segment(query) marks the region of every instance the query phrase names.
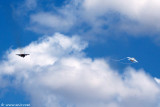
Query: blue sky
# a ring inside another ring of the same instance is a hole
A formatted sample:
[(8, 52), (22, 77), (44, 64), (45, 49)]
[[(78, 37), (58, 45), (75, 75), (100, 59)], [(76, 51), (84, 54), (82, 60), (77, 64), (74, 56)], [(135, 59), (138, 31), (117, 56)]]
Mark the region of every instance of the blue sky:
[[(65, 107), (69, 106), (73, 107), (90, 106), (96, 105), (102, 107), (107, 106), (109, 107), (128, 106), (128, 104), (139, 107), (152, 99), (144, 99), (148, 96), (152, 96), (153, 98), (151, 102), (147, 103), (146, 107), (159, 107), (160, 104), (158, 103), (160, 91), (160, 86), (156, 83), (155, 78), (160, 78), (159, 58), (160, 52), (159, 36), (160, 30), (159, 31), (160, 17), (158, 14), (159, 2), (155, 0), (151, 1), (147, 0), (140, 1), (136, 0), (126, 1), (125, 0), (108, 2), (110, 0), (86, 0), (82, 1), (78, 0), (50, 0), (46, 1), (42, 0), (0, 0), (0, 41), (1, 45), (0, 50), (0, 57), (1, 61), (0, 66), (0, 79), (1, 83), (4, 82), (0, 87), (0, 103), (11, 103), (15, 104), (24, 103), (29, 103), (34, 107), (41, 107), (52, 105), (59, 107)], [(136, 64), (124, 64), (111, 60), (114, 59), (121, 59), (129, 56), (135, 58), (140, 62)], [(31, 54), (31, 55), (23, 59), (16, 56), (15, 54), (21, 52), (19, 48), (24, 52)], [(120, 87), (120, 90), (107, 92), (100, 89), (101, 85), (103, 90), (113, 90), (109, 88), (105, 88), (111, 83), (116, 85), (111, 88), (115, 89)], [(128, 87), (132, 87), (130, 90), (133, 90), (138, 97), (136, 101), (130, 102), (134, 97), (130, 94)], [(99, 91), (103, 92), (92, 95), (90, 94), (85, 95), (90, 89), (94, 92)], [(141, 95), (136, 89), (142, 90), (145, 93)], [(135, 105), (138, 101), (140, 105)], [(136, 82), (142, 79), (142, 82)], [(129, 92), (125, 94), (123, 91)], [(146, 93), (151, 92), (151, 95)], [(80, 82), (82, 78), (84, 81)], [(109, 97), (102, 96), (104, 95), (109, 96)], [(71, 77), (75, 78), (70, 80)], [(53, 81), (59, 81), (56, 83)], [(149, 90), (145, 90), (146, 87)], [(80, 95), (77, 93), (83, 93)], [(79, 88), (83, 90), (78, 90)]]

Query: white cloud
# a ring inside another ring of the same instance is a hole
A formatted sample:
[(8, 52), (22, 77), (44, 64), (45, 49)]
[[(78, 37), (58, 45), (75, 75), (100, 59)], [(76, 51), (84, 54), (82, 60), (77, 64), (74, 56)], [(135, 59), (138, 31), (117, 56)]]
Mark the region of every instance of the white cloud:
[[(56, 31), (65, 32), (69, 32), (74, 29), (76, 33), (93, 35), (100, 34), (109, 34), (110, 31), (123, 32), (127, 32), (133, 35), (139, 34), (140, 33), (148, 35), (158, 34), (160, 26), (160, 17), (159, 13), (160, 5), (160, 1), (156, 0), (126, 0), (111, 0), (113, 1), (107, 0), (86, 0), (80, 1), (76, 0), (72, 0), (63, 6), (59, 8), (55, 8), (45, 12), (38, 12), (30, 16), (31, 24), (32, 25), (28, 28), (36, 32), (45, 33), (47, 32), (52, 33)], [(106, 28), (103, 27), (106, 26)]]
[(63, 107), (69, 106), (86, 107), (122, 107), (142, 107), (142, 105), (146, 107), (158, 107), (160, 91), (160, 87), (156, 83), (153, 78), (146, 74), (144, 70), (136, 70), (130, 67), (125, 70), (123, 74), (119, 74), (118, 71), (112, 69), (109, 64), (105, 60), (101, 59), (92, 59), (85, 56), (83, 50), (87, 45), (87, 43), (82, 41), (79, 37), (75, 36), (70, 37), (57, 33), (52, 36), (46, 36), (37, 41), (32, 43), (24, 48), (25, 52), (30, 53), (30, 56), (23, 58), (14, 55), (20, 51), (18, 49), (9, 51), (5, 59), (7, 60), (1, 61), (0, 68), (1, 69), (0, 76), (7, 75), (13, 76), (15, 79), (11, 82), (15, 85), (22, 86), (25, 91), (31, 96), (31, 102), (34, 107), (46, 107), (50, 106)]
[(72, 16), (65, 14), (65, 16), (62, 16), (54, 14), (47, 12), (49, 13), (45, 12), (40, 12), (42, 13), (36, 13), (38, 14), (31, 15), (31, 19), (32, 27), (28, 29), (31, 29), (37, 32), (50, 32), (61, 31), (65, 31), (63, 32), (70, 30), (74, 23), (74, 18)]
[[(160, 5), (160, 1), (155, 0), (149, 1), (151, 0), (140, 0), (142, 1), (136, 0), (111, 0), (113, 1), (107, 0), (85, 0), (83, 6), (88, 14), (92, 16), (92, 17), (103, 16), (109, 12), (112, 11), (120, 13), (121, 16), (124, 16), (120, 19), (122, 23), (122, 26), (120, 27), (132, 28), (134, 31), (132, 23), (133, 24), (134, 22), (136, 26), (142, 28), (142, 32), (146, 25), (146, 28), (150, 29), (151, 32), (154, 28), (156, 32), (157, 31), (160, 31), (158, 30), (160, 27), (160, 15), (157, 13), (159, 13)], [(127, 20), (128, 19), (132, 21), (130, 23), (126, 23), (125, 20)], [(123, 19), (123, 17), (126, 17), (124, 21)]]

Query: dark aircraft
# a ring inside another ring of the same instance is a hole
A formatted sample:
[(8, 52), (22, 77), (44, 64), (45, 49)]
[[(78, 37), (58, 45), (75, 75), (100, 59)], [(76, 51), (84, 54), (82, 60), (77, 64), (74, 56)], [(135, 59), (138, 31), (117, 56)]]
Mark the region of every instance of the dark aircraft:
[(17, 55), (24, 58), (26, 56), (31, 54), (15, 54)]

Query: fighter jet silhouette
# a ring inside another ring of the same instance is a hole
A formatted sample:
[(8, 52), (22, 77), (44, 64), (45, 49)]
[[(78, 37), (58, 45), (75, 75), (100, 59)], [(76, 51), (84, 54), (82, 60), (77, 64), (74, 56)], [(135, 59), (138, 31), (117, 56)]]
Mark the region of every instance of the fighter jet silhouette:
[(24, 58), (26, 56), (31, 54), (15, 54), (17, 55)]

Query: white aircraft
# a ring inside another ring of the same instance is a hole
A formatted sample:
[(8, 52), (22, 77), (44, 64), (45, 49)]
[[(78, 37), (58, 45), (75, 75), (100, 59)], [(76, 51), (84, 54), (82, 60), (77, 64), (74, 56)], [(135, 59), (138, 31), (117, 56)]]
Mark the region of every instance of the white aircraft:
[(127, 57), (129, 61), (133, 62), (134, 63), (138, 63), (138, 61), (133, 57)]

